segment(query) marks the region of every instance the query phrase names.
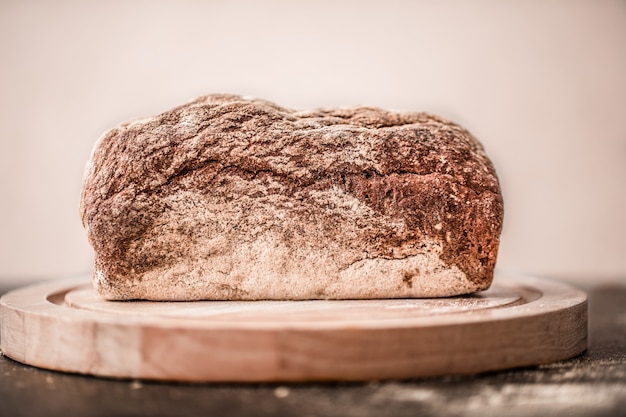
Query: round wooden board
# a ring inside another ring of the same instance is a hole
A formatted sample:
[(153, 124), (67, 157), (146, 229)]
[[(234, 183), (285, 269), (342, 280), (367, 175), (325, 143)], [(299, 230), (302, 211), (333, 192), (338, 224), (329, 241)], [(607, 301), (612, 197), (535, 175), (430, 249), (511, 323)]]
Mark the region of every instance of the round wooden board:
[(50, 369), (111, 377), (181, 381), (287, 381), (388, 379), (473, 373), (546, 363), (570, 358), (583, 352), (587, 345), (587, 307), (585, 294), (567, 285), (536, 278), (497, 274), (492, 289), (474, 295), (435, 299), (274, 301), (138, 302), (110, 302), (97, 297), (87, 278), (53, 282), (16, 290), (5, 295), (0, 302), (1, 321), (0, 348), (4, 354), (22, 363)]

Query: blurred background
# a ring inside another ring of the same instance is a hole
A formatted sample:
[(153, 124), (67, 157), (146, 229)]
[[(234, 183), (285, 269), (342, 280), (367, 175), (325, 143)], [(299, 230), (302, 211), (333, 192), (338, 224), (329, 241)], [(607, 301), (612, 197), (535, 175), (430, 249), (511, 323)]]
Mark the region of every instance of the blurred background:
[(79, 219), (78, 209), (83, 169), (94, 143), (103, 132), (126, 120), (157, 114), (203, 94), (221, 92), (258, 96), (292, 108), (368, 105), (398, 110), (430, 111), (460, 123), (482, 141), (500, 176), (505, 200), (505, 222), (497, 267), (578, 282), (626, 279), (626, 1), (542, 1), (234, 1), (58, 1), (0, 0), (0, 286), (91, 273), (92, 252)]

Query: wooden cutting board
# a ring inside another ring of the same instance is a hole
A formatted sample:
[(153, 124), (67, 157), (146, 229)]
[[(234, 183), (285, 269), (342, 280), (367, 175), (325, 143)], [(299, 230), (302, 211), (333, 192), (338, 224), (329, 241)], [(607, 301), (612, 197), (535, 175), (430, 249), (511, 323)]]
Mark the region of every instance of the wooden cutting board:
[(587, 306), (585, 293), (564, 284), (535, 278), (496, 274), (492, 289), (473, 295), (440, 299), (328, 300), (302, 301), (112, 302), (98, 297), (87, 278), (52, 282), (17, 290), (4, 295), (0, 302), (1, 321), (0, 348), (4, 354), (22, 363), (49, 369), (112, 377), (183, 381), (266, 381), (373, 380), (473, 373), (547, 363), (570, 358), (583, 352), (587, 345)]

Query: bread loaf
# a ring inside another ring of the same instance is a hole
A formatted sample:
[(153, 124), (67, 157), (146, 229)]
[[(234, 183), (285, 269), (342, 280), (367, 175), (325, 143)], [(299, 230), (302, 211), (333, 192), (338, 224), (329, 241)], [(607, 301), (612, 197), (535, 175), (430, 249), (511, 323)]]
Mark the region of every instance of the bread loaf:
[(208, 95), (149, 119), (122, 124), (99, 139), (88, 164), (81, 199), (81, 217), (95, 254), (94, 285), (106, 299), (188, 300), (345, 299), (452, 296), (488, 289), (493, 275), (503, 217), (503, 203), (495, 171), (478, 141), (464, 129), (444, 119), (425, 113), (397, 113), (369, 107), (293, 111), (266, 101), (229, 95)]

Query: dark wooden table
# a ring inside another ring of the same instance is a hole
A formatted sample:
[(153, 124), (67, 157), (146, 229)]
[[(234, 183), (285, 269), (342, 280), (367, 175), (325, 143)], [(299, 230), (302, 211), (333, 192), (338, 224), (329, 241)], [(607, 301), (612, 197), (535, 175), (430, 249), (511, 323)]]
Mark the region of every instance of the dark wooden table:
[(121, 380), (110, 380), (48, 371), (25, 366), (0, 355), (0, 417), (37, 416), (212, 416), (374, 416), (569, 416), (626, 416), (626, 284), (615, 283), (584, 287), (589, 295), (589, 349), (584, 355), (567, 361), (537, 367), (471, 376), (421, 379), (416, 380), (355, 383), (277, 384), (176, 384)]

